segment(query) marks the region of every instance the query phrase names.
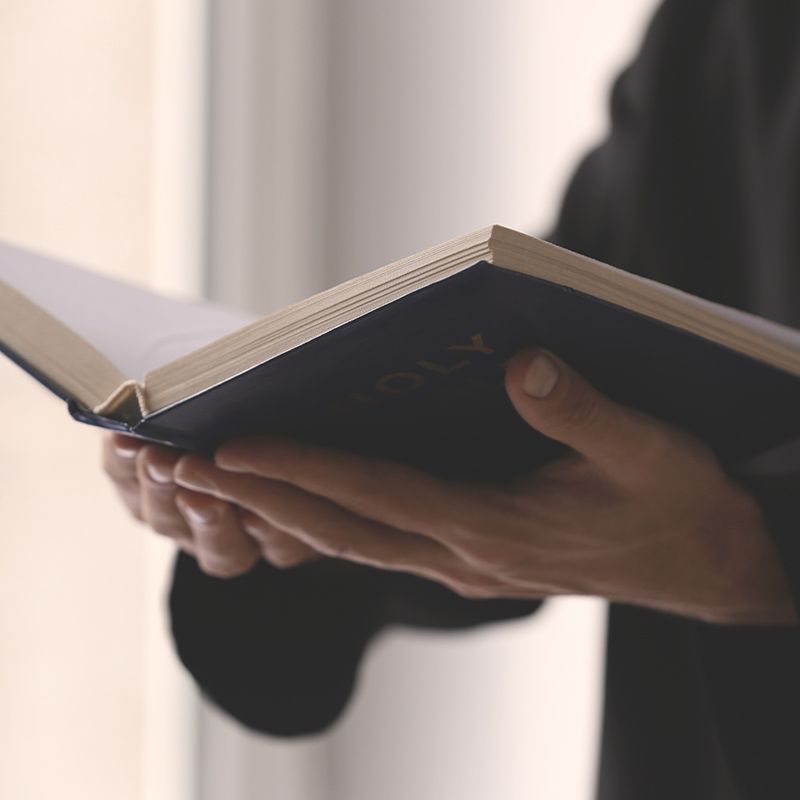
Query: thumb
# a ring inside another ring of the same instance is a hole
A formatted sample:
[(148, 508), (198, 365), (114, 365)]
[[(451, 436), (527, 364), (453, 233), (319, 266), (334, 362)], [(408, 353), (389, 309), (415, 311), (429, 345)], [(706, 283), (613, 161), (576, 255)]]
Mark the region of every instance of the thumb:
[(661, 430), (657, 423), (639, 412), (617, 404), (595, 389), (577, 373), (549, 352), (537, 349), (527, 349), (515, 355), (510, 362), (506, 374), (506, 390), (518, 414), (532, 427), (546, 436), (565, 444), (595, 463), (610, 474), (621, 478), (630, 475), (640, 452), (649, 450), (649, 443)]

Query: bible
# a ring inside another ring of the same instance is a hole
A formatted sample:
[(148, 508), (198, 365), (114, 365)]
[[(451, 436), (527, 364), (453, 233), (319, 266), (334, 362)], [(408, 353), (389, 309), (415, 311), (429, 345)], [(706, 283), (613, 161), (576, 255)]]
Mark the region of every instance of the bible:
[(687, 294), (495, 224), (375, 270), (260, 319), (214, 305), (163, 297), (9, 245), (0, 245), (0, 344), (2, 351), (68, 404), (71, 415), (81, 421), (198, 452), (210, 452), (225, 439), (255, 435), (290, 437), (398, 461), (453, 477), (503, 480), (550, 460), (564, 449), (521, 423), (503, 391), (504, 363), (523, 346), (540, 346), (557, 354), (612, 399), (679, 426), (705, 440), (726, 463), (741, 461), (800, 434), (800, 332)]

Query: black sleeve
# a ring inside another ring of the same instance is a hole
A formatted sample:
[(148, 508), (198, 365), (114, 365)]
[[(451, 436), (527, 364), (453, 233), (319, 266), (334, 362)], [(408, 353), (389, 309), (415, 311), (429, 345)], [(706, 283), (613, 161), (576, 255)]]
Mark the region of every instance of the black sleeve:
[(735, 476), (751, 493), (758, 501), (768, 528), (779, 555), (792, 594), (799, 619), (800, 619), (800, 467), (797, 474), (763, 476), (741, 475)]
[(471, 600), (460, 597), (439, 584), (401, 573), (385, 572), (325, 558), (285, 571), (262, 562), (244, 576), (231, 579), (212, 578), (201, 571), (193, 558), (180, 553), (176, 563), (170, 599), (172, 630), (179, 656), (204, 693), (214, 703), (251, 729), (282, 736), (304, 735), (319, 732), (336, 720), (352, 695), (362, 654), (373, 636), (386, 625), (401, 624), (444, 629), (464, 628), (486, 622), (520, 617), (538, 608), (537, 602), (509, 600)]
[[(709, 697), (716, 717), (720, 739), (745, 797), (794, 798), (798, 796), (797, 759), (800, 746), (798, 723), (800, 716), (800, 638), (798, 626), (728, 626), (697, 623), (696, 630)], [(734, 475), (758, 500), (779, 555), (800, 618), (800, 477), (799, 473), (780, 475)]]

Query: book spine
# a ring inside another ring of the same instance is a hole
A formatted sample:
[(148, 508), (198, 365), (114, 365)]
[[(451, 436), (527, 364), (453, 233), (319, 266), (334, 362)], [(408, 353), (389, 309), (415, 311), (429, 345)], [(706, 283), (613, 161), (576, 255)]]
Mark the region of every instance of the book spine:
[(73, 400), (68, 400), (67, 405), (70, 415), (77, 421), (110, 430), (128, 434), (132, 433), (132, 428), (134, 423), (101, 415), (95, 413)]
[(127, 421), (137, 421), (145, 417), (147, 412), (143, 387), (136, 380), (130, 379), (122, 384), (102, 403), (92, 409), (92, 413), (99, 416), (123, 419)]

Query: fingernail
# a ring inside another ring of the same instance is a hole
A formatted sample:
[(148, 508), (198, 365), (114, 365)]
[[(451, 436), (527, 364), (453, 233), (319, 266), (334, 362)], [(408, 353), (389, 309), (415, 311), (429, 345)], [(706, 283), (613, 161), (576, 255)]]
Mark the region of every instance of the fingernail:
[(219, 514), (219, 510), (214, 506), (206, 506), (202, 507), (196, 506), (184, 502), (180, 504), (182, 509), (190, 521), (196, 524), (206, 524), (211, 522), (218, 518)]
[(557, 367), (552, 360), (543, 354), (539, 354), (533, 358), (529, 365), (523, 381), (523, 390), (529, 395), (538, 399), (543, 399), (551, 393), (557, 382), (559, 376)]
[(141, 444), (133, 443), (128, 444), (128, 443), (115, 442), (113, 446), (116, 454), (122, 458), (131, 459), (135, 458), (142, 446)]
[(168, 484), (173, 482), (173, 469), (165, 466), (154, 463), (147, 463), (145, 467), (148, 475), (155, 482), (162, 484)]

